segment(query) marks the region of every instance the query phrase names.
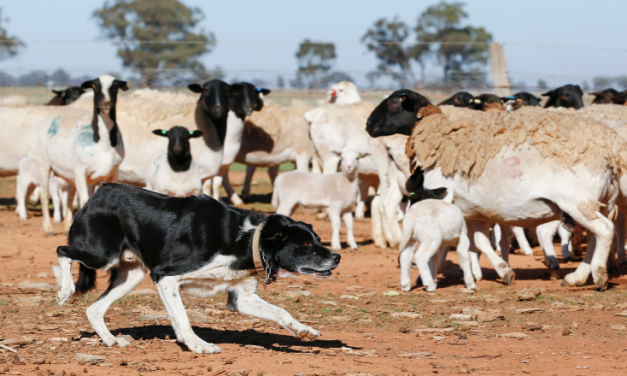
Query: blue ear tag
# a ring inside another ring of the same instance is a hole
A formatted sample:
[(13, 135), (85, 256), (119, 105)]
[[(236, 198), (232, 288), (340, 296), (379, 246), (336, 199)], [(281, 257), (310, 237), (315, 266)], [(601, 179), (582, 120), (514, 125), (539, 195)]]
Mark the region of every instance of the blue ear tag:
[(260, 92), (264, 89), (262, 88), (257, 88), (257, 91)]
[(165, 134), (166, 136), (167, 132), (166, 130), (162, 130), (161, 132), (164, 136)]

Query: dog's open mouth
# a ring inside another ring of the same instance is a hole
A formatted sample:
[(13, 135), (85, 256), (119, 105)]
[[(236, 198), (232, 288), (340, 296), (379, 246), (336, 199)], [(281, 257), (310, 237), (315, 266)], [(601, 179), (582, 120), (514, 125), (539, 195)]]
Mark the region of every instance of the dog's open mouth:
[(309, 268), (302, 268), (300, 271), (302, 274), (313, 275), (317, 277), (325, 278), (331, 276), (332, 274), (331, 270), (322, 270), (322, 271)]

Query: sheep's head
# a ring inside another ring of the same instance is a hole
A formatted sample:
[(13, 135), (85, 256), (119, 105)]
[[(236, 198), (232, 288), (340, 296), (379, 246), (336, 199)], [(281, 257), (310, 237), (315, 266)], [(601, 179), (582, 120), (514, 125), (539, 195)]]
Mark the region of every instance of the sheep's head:
[(328, 101), (330, 103), (340, 104), (342, 105), (353, 104), (361, 101), (361, 98), (359, 94), (356, 86), (354, 83), (347, 81), (340, 81), (331, 86), (327, 93)]
[(252, 114), (253, 111), (260, 111), (264, 106), (263, 97), (271, 92), (269, 89), (262, 88), (258, 88), (249, 83), (243, 82), (239, 83), (233, 84), (228, 88), (227, 93), (229, 100), (229, 109), (233, 111), (238, 117), (243, 118)]
[[(541, 98), (535, 96), (527, 92), (520, 92), (513, 95), (514, 101), (514, 109), (516, 109), (521, 106), (540, 106)], [(520, 100), (520, 106), (516, 104), (516, 100)]]
[(398, 90), (393, 93), (378, 105), (369, 116), (366, 129), (371, 137), (377, 137), (395, 134), (399, 134), (410, 135), (413, 128), (417, 120), (417, 115), (419, 110), (424, 107), (431, 104), (429, 100), (418, 93), (408, 90)]
[(56, 96), (60, 98), (61, 102), (60, 105), (67, 105), (77, 100), (85, 91), (82, 87), (78, 87), (74, 86), (61, 91), (53, 90), (52, 91)]
[(359, 160), (370, 154), (366, 153), (360, 153), (354, 149), (346, 148), (341, 153), (333, 152), (341, 158), (341, 168), (343, 173), (348, 176), (355, 176), (358, 170), (359, 166)]
[(452, 105), (456, 107), (469, 107), (470, 103), (473, 98), (473, 95), (467, 92), (458, 92), (449, 98), (439, 103), (438, 105)]
[(501, 98), (495, 95), (491, 94), (482, 94), (477, 96), (472, 99), (469, 105), (470, 108), (475, 110), (484, 111), (495, 108), (499, 108), (498, 105), (501, 105)]
[(549, 97), (547, 102), (544, 107), (546, 108), (551, 107), (561, 107), (579, 109), (584, 107), (583, 100), (583, 93), (579, 85), (574, 85), (568, 84), (545, 93), (541, 95)]
[(191, 158), (190, 138), (197, 138), (202, 136), (204, 133), (198, 130), (190, 131), (186, 128), (182, 126), (175, 126), (168, 130), (155, 129), (151, 132), (155, 135), (168, 138), (168, 156), (175, 159), (180, 162), (187, 159)]
[(218, 79), (214, 79), (206, 82), (202, 85), (196, 83), (188, 85), (189, 90), (195, 93), (201, 94), (199, 101), (200, 104), (207, 114), (215, 119), (226, 118), (229, 108), (229, 99), (227, 93), (230, 85)]
[[(103, 75), (94, 80), (83, 82), (81, 86), (82, 89), (93, 89), (94, 93), (94, 109), (104, 113), (113, 119), (116, 117), (114, 116), (118, 91), (121, 90), (125, 91), (129, 89), (125, 81), (118, 80), (114, 77), (110, 75)], [(112, 111), (114, 115), (110, 115)]]

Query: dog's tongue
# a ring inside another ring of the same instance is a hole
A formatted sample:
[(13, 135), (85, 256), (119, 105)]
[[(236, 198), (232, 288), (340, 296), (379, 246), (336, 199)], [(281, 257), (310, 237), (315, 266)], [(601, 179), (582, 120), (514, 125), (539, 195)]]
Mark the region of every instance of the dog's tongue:
[(294, 272), (290, 272), (284, 269), (279, 268), (278, 275), (278, 277), (283, 278), (297, 278), (299, 275), (299, 273)]

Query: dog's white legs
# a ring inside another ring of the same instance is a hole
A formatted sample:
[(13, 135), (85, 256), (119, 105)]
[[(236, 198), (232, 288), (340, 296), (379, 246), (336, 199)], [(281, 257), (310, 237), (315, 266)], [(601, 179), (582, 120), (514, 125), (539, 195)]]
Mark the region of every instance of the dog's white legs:
[(170, 318), (174, 330), (179, 341), (184, 344), (192, 351), (199, 353), (218, 353), (222, 350), (217, 346), (206, 342), (197, 336), (193, 331), (180, 295), (178, 279), (173, 276), (166, 276), (156, 283), (158, 291)]
[(117, 344), (121, 347), (126, 347), (130, 345), (128, 341), (122, 338), (118, 338), (114, 337), (107, 327), (104, 320), (104, 316), (110, 305), (127, 294), (142, 281), (146, 273), (142, 268), (135, 265), (122, 264), (117, 270), (112, 271), (114, 277), (108, 289), (101, 295), (99, 299), (86, 310), (87, 317), (94, 329), (105, 345), (110, 346)]
[(320, 336), (320, 332), (310, 327), (299, 322), (295, 319), (285, 310), (269, 303), (260, 298), (256, 293), (257, 285), (257, 281), (254, 277), (243, 282), (237, 286), (229, 289), (229, 309), (235, 310), (241, 313), (258, 318), (275, 322), (290, 332), (298, 338), (314, 338)]
[(53, 266), (53, 273), (55, 277), (60, 288), (57, 294), (57, 302), (59, 306), (63, 306), (70, 298), (74, 294), (75, 290), (75, 286), (74, 282), (72, 278), (71, 270), (71, 266), (72, 260), (66, 257), (58, 257), (59, 265), (57, 266)]
[(347, 237), (347, 242), (350, 248), (355, 249), (359, 248), (358, 247), (354, 237), (353, 226), (353, 219), (352, 212), (349, 210), (344, 213), (342, 217), (346, 227)]

